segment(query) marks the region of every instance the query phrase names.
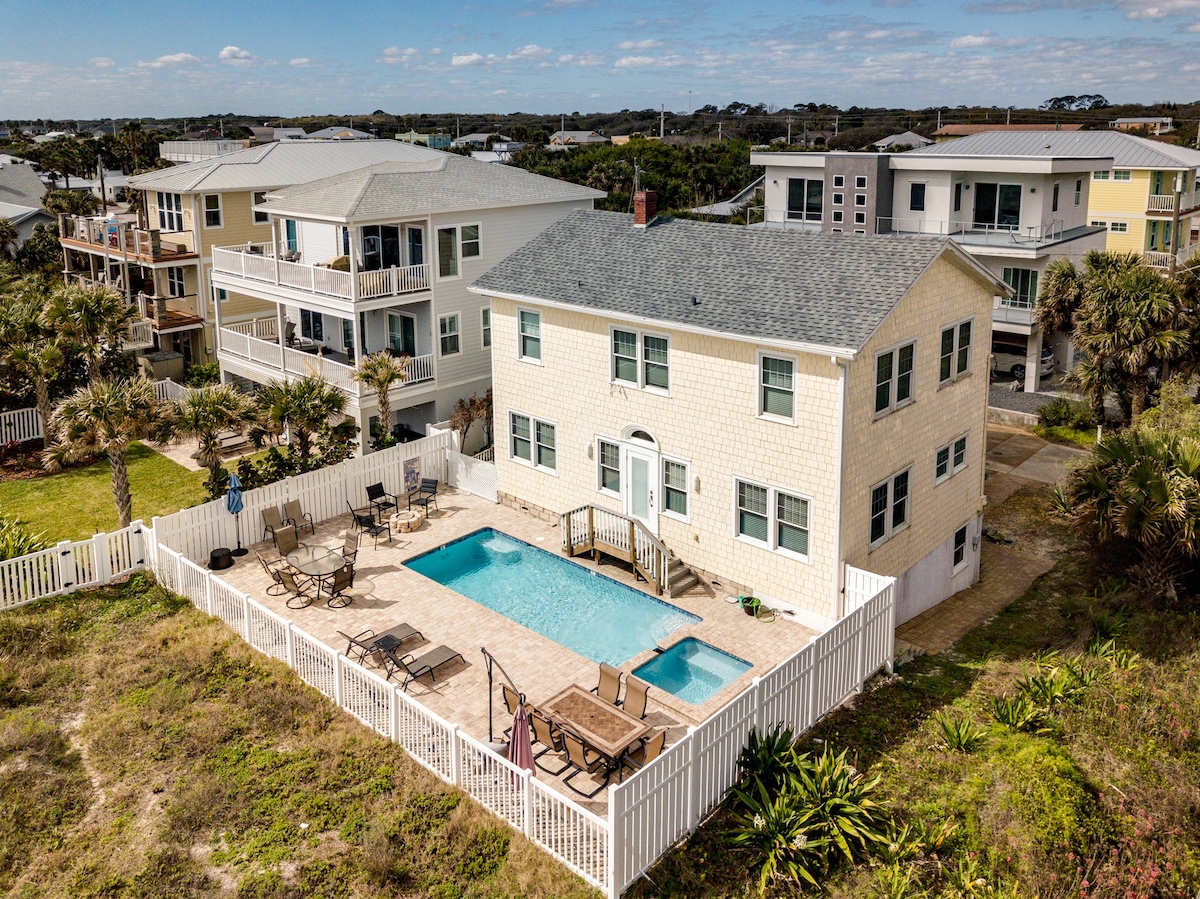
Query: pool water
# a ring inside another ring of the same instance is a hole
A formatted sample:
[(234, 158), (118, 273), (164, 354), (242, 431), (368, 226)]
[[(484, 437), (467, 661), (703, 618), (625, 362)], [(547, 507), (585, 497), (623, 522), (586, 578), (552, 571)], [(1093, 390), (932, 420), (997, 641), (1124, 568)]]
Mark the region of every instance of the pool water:
[(752, 667), (750, 663), (695, 638), (687, 637), (634, 670), (633, 674), (645, 681), (692, 704), (700, 704)]
[(658, 643), (680, 627), (702, 620), (696, 616), (547, 551), (488, 528), (406, 561), (405, 566), (596, 662), (605, 662), (616, 666)]

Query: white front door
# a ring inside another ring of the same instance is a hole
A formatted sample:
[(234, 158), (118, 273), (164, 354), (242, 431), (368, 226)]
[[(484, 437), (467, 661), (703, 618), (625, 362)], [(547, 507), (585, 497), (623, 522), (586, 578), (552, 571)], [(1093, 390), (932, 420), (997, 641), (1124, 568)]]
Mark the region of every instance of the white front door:
[(640, 520), (653, 535), (657, 536), (657, 525), (659, 494), (659, 458), (657, 453), (651, 449), (625, 444), (622, 448), (622, 481), (626, 488), (624, 492), (624, 513)]

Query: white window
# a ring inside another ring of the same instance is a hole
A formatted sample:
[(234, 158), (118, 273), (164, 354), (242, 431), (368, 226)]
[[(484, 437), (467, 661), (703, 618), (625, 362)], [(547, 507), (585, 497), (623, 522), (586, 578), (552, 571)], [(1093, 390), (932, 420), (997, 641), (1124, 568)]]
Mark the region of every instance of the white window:
[(839, 209), (832, 211), (832, 222), (839, 223), (843, 222), (843, 211)]
[(854, 224), (865, 224), (865, 212), (854, 212)]
[(540, 321), (540, 313), (532, 310), (518, 310), (519, 350), (519, 356), (522, 360), (536, 362), (540, 364), (542, 359)]
[(856, 176), (855, 181), (855, 187), (858, 189), (865, 189), (867, 186), (867, 176)]
[(616, 496), (620, 496), (620, 445), (601, 439), (597, 439), (598, 489), (602, 492)]
[(883, 352), (876, 356), (876, 388), (875, 411), (877, 416), (886, 414), (912, 402), (912, 377), (915, 353), (915, 341)]
[(460, 316), (456, 313), (439, 317), (440, 356), (448, 356), (458, 354), (460, 350)]
[(926, 188), (926, 184), (922, 182), (915, 182), (910, 184), (910, 211), (925, 211)]
[(1131, 181), (1131, 170), (1113, 170), (1112, 176), (1114, 181)]
[(266, 191), (254, 191), (252, 194), (252, 211), (254, 224), (265, 224), (269, 223), (269, 217), (266, 211), (257, 208), (265, 202)]
[(970, 369), (971, 357), (972, 319), (944, 327), (941, 333), (939, 371), (939, 384), (946, 384), (968, 373)]
[(760, 416), (794, 423), (795, 419), (795, 358), (771, 356), (759, 353), (760, 376), (758, 414)]
[(937, 450), (935, 454), (935, 483), (940, 483), (967, 467), (967, 443), (968, 435), (964, 434), (955, 440)]
[(438, 270), (440, 278), (459, 278), (458, 230), (455, 226), (449, 228), (439, 228), (437, 232)]
[(823, 181), (819, 179), (788, 178), (787, 217), (792, 220), (821, 222), (822, 217), (823, 187)]
[(735, 533), (737, 537), (782, 554), (809, 561), (811, 500), (807, 497), (766, 485), (740, 480), (735, 481), (736, 500)]
[(482, 345), (485, 349), (491, 347), (492, 341), (490, 311), (490, 307), (485, 307), (481, 309), (481, 319)]
[(1128, 222), (1118, 222), (1114, 221), (1109, 225), (1111, 233), (1128, 233)]
[(662, 458), (662, 484), (664, 498), (662, 512), (669, 516), (677, 517), (686, 521), (688, 517), (688, 464), (680, 460)]
[(838, 206), (843, 205), (844, 201), (844, 193), (838, 192), (834, 192), (832, 195), (832, 204)]
[(966, 550), (968, 531), (967, 525), (965, 525), (955, 532), (953, 543), (953, 571), (956, 572), (964, 566), (966, 561)]
[(866, 207), (866, 194), (855, 194), (855, 200), (854, 205), (860, 207)]
[(613, 381), (655, 391), (667, 392), (670, 386), (669, 365), (669, 342), (668, 337), (614, 328), (612, 332), (612, 365), (610, 376)]
[(835, 175), (833, 179), (833, 187), (838, 188), (843, 188), (845, 185), (845, 175)]
[(1093, 227), (1100, 227), (1107, 228), (1109, 224), (1105, 221), (1094, 220), (1089, 223)]
[(222, 217), (221, 198), (220, 194), (207, 194), (203, 196), (204, 222), (206, 228), (222, 228)]
[(1078, 208), (1081, 204), (1082, 192), (1082, 186), (1083, 182), (1082, 179), (1076, 179), (1074, 191), (1074, 207)]
[(520, 413), (510, 412), (510, 458), (528, 464), (532, 467), (556, 473), (556, 432), (555, 425)]
[(873, 549), (909, 525), (909, 480), (910, 470), (907, 469), (894, 475), (871, 489), (869, 545)]
[(160, 230), (168, 232), (178, 232), (183, 230), (182, 198), (180, 194), (172, 193), (157, 192), (157, 205)]
[(480, 224), (472, 224), (470, 225), (463, 225), (460, 232), (461, 244), (461, 257), (464, 259), (480, 257), (481, 253)]
[(168, 296), (174, 298), (183, 298), (186, 294), (185, 285), (184, 268), (172, 266), (167, 268)]
[(1110, 172), (1107, 170), (1103, 170), (1099, 171), (1094, 171), (1092, 177), (1093, 181), (1105, 181), (1110, 180)]

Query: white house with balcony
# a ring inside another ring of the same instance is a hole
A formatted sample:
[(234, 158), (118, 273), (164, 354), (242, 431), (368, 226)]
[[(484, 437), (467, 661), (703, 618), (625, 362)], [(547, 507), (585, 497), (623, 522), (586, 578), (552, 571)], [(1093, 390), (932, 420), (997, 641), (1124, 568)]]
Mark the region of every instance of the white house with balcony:
[[(765, 166), (764, 227), (858, 234), (935, 235), (949, 237), (1012, 289), (1010, 294), (997, 294), (993, 300), (993, 332), (1026, 345), (1026, 364), (1013, 366), (1010, 375), (1023, 380), (1026, 391), (1037, 391), (1044, 370), (1042, 336), (1033, 318), (1040, 275), (1052, 260), (1066, 257), (1078, 262), (1086, 251), (1105, 247), (1105, 229), (1089, 223), (1088, 198), (1092, 171), (1111, 168), (1112, 158), (1089, 153), (1036, 155), (953, 153), (960, 141), (897, 154), (846, 153), (752, 153), (752, 163)], [(1068, 340), (1055, 347), (1055, 365), (1067, 369), (1073, 362)]]
[[(375, 428), (423, 432), (424, 425), (448, 418), (457, 400), (488, 389), (491, 379), (491, 311), (487, 301), (467, 290), (469, 284), (562, 217), (604, 196), (602, 192), (504, 166), (493, 166), (453, 154), (431, 152), (430, 158), (384, 163), (271, 193), (259, 208), (269, 217), (271, 240), (213, 249), (213, 286), (274, 304), (272, 314), (225, 316), (217, 304), (217, 355), (224, 373), (260, 384), (317, 371), (348, 395), (347, 414), (359, 423), (364, 450)], [(391, 391), (393, 422), (377, 422), (377, 396), (351, 378), (355, 362), (364, 354), (386, 352), (409, 359), (408, 380)]]

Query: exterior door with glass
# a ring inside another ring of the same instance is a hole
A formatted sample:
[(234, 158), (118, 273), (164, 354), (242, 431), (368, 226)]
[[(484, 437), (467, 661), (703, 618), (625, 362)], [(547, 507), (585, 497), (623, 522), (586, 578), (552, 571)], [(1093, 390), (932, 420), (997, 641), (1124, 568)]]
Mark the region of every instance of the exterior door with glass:
[(388, 344), (390, 349), (412, 356), (416, 356), (415, 333), (415, 321), (411, 316), (395, 313), (388, 313)]
[(622, 448), (622, 476), (625, 514), (639, 519), (652, 534), (657, 535), (658, 506), (660, 489), (658, 474), (659, 470), (659, 457), (657, 452), (647, 448), (625, 444)]

